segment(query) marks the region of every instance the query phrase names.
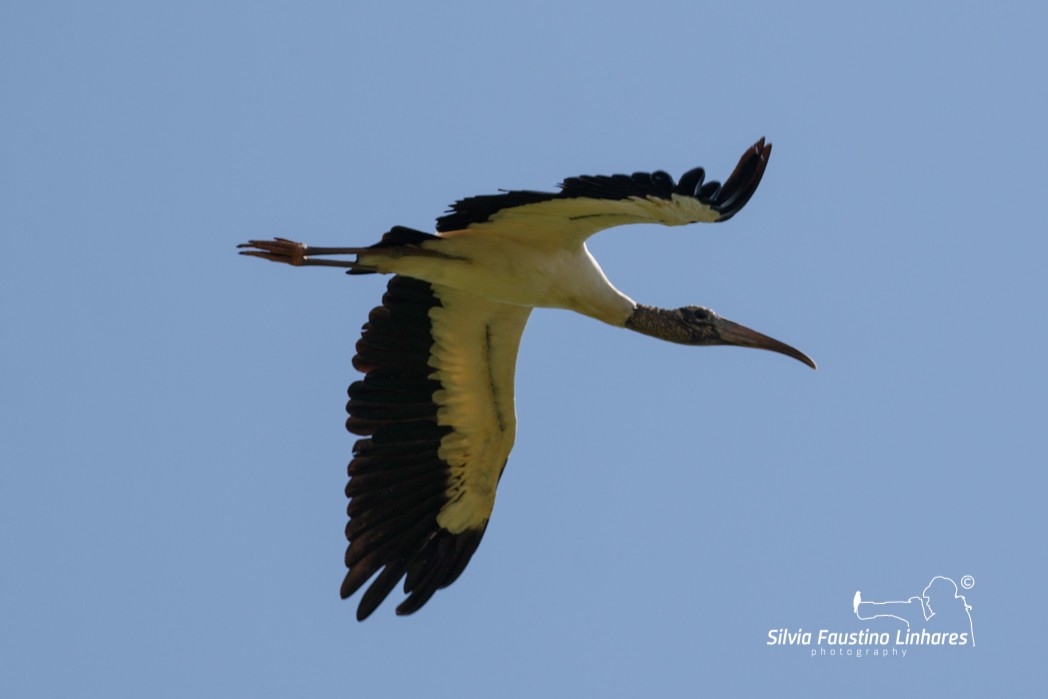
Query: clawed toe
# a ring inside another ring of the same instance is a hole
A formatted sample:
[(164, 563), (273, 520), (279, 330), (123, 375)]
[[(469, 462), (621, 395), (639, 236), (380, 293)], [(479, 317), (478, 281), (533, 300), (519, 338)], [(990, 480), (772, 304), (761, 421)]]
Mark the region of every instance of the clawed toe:
[(304, 264), (308, 248), (305, 244), (282, 238), (275, 238), (271, 240), (253, 240), (237, 246), (242, 249), (239, 254), (258, 257), (272, 261), (298, 266)]

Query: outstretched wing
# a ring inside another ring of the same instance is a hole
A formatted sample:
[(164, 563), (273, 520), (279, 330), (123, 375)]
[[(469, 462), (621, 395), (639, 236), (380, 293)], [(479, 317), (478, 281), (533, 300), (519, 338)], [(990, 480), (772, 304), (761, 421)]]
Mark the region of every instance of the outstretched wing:
[(443, 233), (465, 230), (491, 230), (503, 235), (534, 235), (538, 227), (546, 234), (562, 236), (582, 241), (594, 233), (609, 227), (630, 223), (660, 223), (666, 225), (681, 225), (698, 222), (715, 222), (729, 219), (742, 208), (754, 193), (762, 178), (772, 149), (763, 138), (744, 153), (735, 169), (723, 185), (715, 181), (705, 182), (705, 170), (696, 168), (684, 174), (677, 182), (665, 172), (604, 176), (582, 176), (565, 179), (557, 193), (529, 191), (506, 191), (500, 194), (470, 197), (456, 202), (437, 222), (437, 231)]
[(355, 444), (353, 461), (349, 464), (346, 574), (340, 594), (346, 599), (378, 572), (358, 605), (357, 617), (360, 621), (370, 615), (404, 576), (407, 599), (397, 607), (397, 614), (409, 614), (421, 608), (438, 589), (448, 586), (461, 574), (480, 542), (493, 507), (496, 487), (514, 440), (516, 426), (513, 393), (515, 364), (519, 341), (531, 309), (492, 302), (477, 296), (403, 276), (392, 277), (381, 305), (372, 311), (357, 346), (354, 366), (366, 376), (349, 387), (347, 429), (364, 437)]

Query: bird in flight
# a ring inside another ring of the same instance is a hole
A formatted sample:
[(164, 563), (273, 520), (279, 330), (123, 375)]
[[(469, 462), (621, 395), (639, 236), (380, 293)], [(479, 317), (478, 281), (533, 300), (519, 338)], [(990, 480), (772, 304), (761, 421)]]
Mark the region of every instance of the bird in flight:
[(706, 181), (703, 168), (692, 169), (676, 181), (665, 172), (573, 177), (564, 180), (558, 192), (510, 191), (459, 200), (437, 221), (435, 234), (396, 226), (370, 247), (315, 247), (285, 239), (254, 240), (240, 246), (242, 254), (296, 266), (345, 267), (350, 274), (392, 274), (381, 304), (370, 312), (352, 362), (364, 376), (349, 387), (347, 430), (359, 436), (349, 466), (346, 568), (340, 596), (347, 599), (373, 577), (357, 608), (358, 621), (367, 618), (403, 578), (405, 598), (395, 612), (410, 615), (459, 577), (481, 541), (494, 506), (496, 489), (515, 439), (514, 374), (520, 338), (533, 307), (568, 309), (613, 325), (673, 342), (692, 345), (732, 345), (764, 349), (784, 354), (815, 368), (814, 362), (799, 350), (693, 305), (669, 310), (639, 304), (612, 286), (584, 243), (600, 230), (631, 223), (684, 224), (727, 221), (747, 203), (761, 180), (773, 147), (762, 139), (745, 152), (726, 182)]

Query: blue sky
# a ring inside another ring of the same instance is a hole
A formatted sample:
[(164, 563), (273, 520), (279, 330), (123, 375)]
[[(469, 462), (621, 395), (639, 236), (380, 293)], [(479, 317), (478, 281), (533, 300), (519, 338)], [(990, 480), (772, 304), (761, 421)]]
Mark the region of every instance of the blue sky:
[[(177, 3), (6, 3), (0, 11), (0, 327), (0, 589), (0, 692), (6, 696), (674, 696), (784, 694), (976, 696), (1031, 687), (1042, 641), (1036, 590), (1044, 577), (1045, 214), (1044, 10), (1030, 4), (659, 3)], [(721, 180), (760, 135), (776, 146), (764, 182), (746, 209), (724, 226), (615, 228), (592, 239), (591, 248), (616, 286), (640, 302), (668, 306), (701, 304), (804, 350), (820, 364), (817, 373), (772, 353), (673, 346), (559, 311), (535, 312), (524, 336), (518, 369), (518, 438), (484, 542), (460, 580), (412, 618), (395, 618), (389, 601), (363, 625), (337, 593), (343, 572), (344, 474), (353, 439), (341, 426), (354, 342), (384, 280), (278, 267), (234, 255), (237, 242), (279, 235), (322, 245), (367, 245), (394, 224), (427, 229), (454, 199), (504, 188), (549, 189), (566, 176), (662, 169), (677, 175), (698, 164)], [(975, 580), (967, 591), (977, 648), (912, 648), (906, 658), (810, 658), (810, 648), (767, 646), (769, 629), (894, 632), (899, 624), (855, 619), (851, 598), (894, 600), (918, 594), (935, 575)]]

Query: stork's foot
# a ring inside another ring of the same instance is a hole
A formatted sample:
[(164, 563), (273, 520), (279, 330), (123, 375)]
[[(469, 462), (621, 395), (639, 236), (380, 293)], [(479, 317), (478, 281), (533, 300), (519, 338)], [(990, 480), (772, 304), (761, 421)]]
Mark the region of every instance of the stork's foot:
[(345, 248), (315, 247), (283, 238), (275, 238), (269, 241), (252, 240), (239, 246), (241, 254), (296, 266), (323, 266), (348, 268), (351, 273), (373, 271), (369, 268), (358, 265), (355, 261), (320, 259), (316, 256), (341, 255), (354, 255), (367, 252), (367, 248)]
[(307, 259), (309, 247), (302, 243), (282, 238), (276, 238), (270, 241), (252, 240), (247, 243), (238, 245), (241, 250), (239, 254), (258, 257), (272, 261), (298, 266), (308, 264)]

